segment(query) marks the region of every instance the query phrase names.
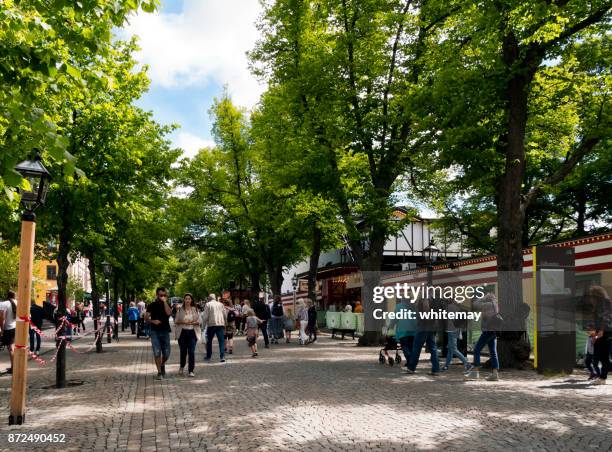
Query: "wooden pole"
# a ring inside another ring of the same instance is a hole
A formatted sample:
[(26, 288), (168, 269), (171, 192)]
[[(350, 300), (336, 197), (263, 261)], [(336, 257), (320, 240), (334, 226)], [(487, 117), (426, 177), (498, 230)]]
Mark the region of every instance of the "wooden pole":
[(32, 213), (29, 216), (22, 218), (19, 272), (18, 283), (18, 298), (15, 343), (10, 408), (9, 425), (22, 425), (25, 421), (27, 378), (27, 364), (28, 360), (27, 347), (29, 332), (29, 322), (25, 321), (29, 316), (31, 298), (32, 272), (34, 252), (35, 228), (36, 224)]

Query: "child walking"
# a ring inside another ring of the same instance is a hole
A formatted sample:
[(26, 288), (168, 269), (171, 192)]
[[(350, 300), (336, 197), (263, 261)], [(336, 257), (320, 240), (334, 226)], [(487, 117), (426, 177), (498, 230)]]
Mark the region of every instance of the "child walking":
[(584, 363), (590, 374), (588, 380), (593, 380), (598, 379), (600, 375), (599, 364), (598, 360), (595, 356), (595, 352), (596, 332), (592, 326), (588, 326), (587, 331), (588, 337), (585, 346), (585, 361)]
[(258, 356), (257, 349), (257, 342), (256, 344), (259, 328), (259, 324), (264, 322), (256, 316), (253, 309), (248, 309), (246, 315), (247, 316), (245, 321), (246, 327), (246, 339), (252, 353), (252, 357)]

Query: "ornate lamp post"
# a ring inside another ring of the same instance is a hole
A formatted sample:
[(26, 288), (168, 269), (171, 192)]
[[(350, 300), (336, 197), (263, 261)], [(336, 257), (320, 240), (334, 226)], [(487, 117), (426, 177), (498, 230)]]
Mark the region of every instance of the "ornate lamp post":
[(10, 406), (9, 425), (15, 424), (20, 425), (25, 422), (27, 378), (27, 344), (29, 333), (29, 311), (31, 295), (32, 267), (33, 266), (36, 218), (34, 211), (37, 207), (44, 204), (50, 183), (51, 176), (41, 161), (40, 153), (37, 151), (34, 159), (21, 162), (15, 168), (28, 183), (30, 187), (18, 189), (21, 196), (21, 203), (24, 208), (22, 219), (18, 289), (17, 320), (16, 329), (12, 384)]
[[(439, 252), (439, 250), (435, 244), (433, 236), (430, 240), (429, 245), (423, 249), (423, 255), (425, 262), (427, 266), (427, 286), (429, 287), (433, 286), (433, 269), (434, 264), (437, 259)], [(446, 338), (444, 334), (442, 334), (443, 346), (443, 356), (447, 355), (446, 354)]]
[(435, 244), (434, 238), (432, 237), (428, 246), (423, 249), (424, 259), (427, 265), (427, 272), (428, 286), (431, 286), (433, 283), (433, 266), (437, 259), (439, 252), (439, 250)]
[(295, 313), (296, 308), (296, 294), (298, 283), (298, 278), (295, 272), (292, 278), (293, 298), (293, 314), (295, 318), (296, 312)]
[(110, 304), (110, 288), (109, 279), (112, 273), (112, 268), (111, 264), (106, 261), (101, 263), (103, 271), (105, 277), (105, 281), (106, 303), (106, 319), (107, 339), (107, 343), (111, 343), (112, 337), (111, 339), (111, 335)]

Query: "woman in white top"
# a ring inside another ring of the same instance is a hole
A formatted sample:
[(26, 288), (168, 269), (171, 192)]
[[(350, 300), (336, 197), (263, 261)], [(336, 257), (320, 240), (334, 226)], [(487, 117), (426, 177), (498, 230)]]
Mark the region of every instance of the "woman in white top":
[(300, 345), (305, 345), (307, 340), (306, 329), (308, 322), (308, 310), (302, 298), (297, 300), (296, 305), (297, 316), (296, 317), (297, 326), (299, 327), (299, 341)]
[(182, 306), (178, 310), (176, 314), (175, 325), (175, 333), (178, 340), (180, 351), (180, 364), (179, 375), (184, 376), (184, 369), (188, 356), (188, 367), (189, 377), (194, 377), (195, 359), (195, 352), (197, 341), (201, 339), (200, 318), (199, 313), (193, 302), (193, 296), (189, 293), (184, 295)]

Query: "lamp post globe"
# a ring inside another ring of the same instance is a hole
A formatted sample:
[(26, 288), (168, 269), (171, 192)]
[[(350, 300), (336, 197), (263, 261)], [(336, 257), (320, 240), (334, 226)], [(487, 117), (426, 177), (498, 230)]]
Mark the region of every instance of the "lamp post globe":
[(292, 278), (292, 286), (294, 291), (296, 291), (298, 284), (298, 279), (297, 274), (294, 273), (294, 274)]
[(15, 171), (19, 173), (27, 184), (18, 188), (18, 192), (21, 197), (21, 203), (26, 211), (25, 215), (29, 214), (33, 218), (33, 212), (39, 205), (44, 205), (50, 184), (51, 176), (49, 172), (42, 163), (40, 154), (37, 150), (34, 159), (22, 161), (15, 167)]
[(423, 249), (424, 257), (425, 260), (428, 265), (432, 265), (436, 261), (439, 254), (439, 248), (435, 245), (435, 241), (433, 237), (432, 237), (428, 246)]
[(112, 265), (106, 261), (105, 261), (101, 264), (104, 275), (107, 279), (111, 276), (112, 272)]

